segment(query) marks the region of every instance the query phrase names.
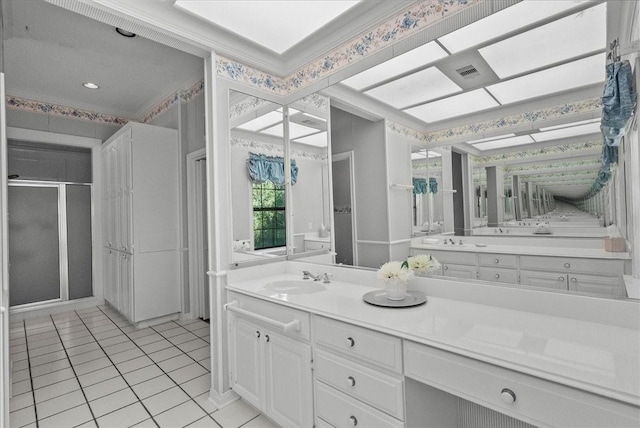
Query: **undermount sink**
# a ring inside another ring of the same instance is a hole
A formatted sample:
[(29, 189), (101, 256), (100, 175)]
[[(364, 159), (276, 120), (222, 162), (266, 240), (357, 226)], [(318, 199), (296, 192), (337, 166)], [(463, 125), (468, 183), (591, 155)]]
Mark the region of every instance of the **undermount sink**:
[(311, 294), (326, 290), (326, 287), (321, 283), (309, 280), (281, 280), (277, 281), (271, 282), (265, 285), (264, 289), (282, 294)]

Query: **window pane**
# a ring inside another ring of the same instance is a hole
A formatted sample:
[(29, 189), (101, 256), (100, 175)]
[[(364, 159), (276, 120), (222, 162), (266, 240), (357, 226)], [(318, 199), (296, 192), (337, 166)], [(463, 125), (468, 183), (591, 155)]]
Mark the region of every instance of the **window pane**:
[(284, 190), (277, 190), (275, 196), (275, 206), (279, 208), (284, 208), (285, 206), (285, 194)]

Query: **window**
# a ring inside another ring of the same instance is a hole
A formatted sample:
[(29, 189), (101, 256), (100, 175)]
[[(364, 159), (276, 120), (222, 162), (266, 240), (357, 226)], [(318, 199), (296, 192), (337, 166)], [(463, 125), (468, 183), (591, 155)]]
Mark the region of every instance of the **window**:
[(261, 249), (285, 246), (286, 242), (285, 211), (285, 194), (284, 185), (276, 185), (269, 181), (259, 184), (253, 184), (253, 219), (254, 241), (254, 249)]

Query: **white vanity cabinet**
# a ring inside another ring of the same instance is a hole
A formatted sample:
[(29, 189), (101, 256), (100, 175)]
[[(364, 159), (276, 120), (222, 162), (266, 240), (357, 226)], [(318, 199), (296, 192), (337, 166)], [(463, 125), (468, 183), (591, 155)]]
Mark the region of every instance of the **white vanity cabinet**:
[(402, 344), (399, 338), (320, 316), (313, 316), (313, 322), (316, 411), (317, 426), (350, 427), (354, 426), (375, 427), (404, 427), (404, 384), (402, 374)]
[(309, 314), (235, 293), (229, 293), (228, 311), (230, 384), (233, 390), (244, 399), (283, 427), (313, 427), (312, 369), (312, 356), (309, 342)]
[(176, 317), (180, 310), (180, 288), (178, 242), (178, 182), (178, 150), (177, 131), (170, 129), (130, 122), (103, 144), (101, 153), (104, 184), (102, 189), (103, 209), (104, 277), (105, 299), (132, 322), (140, 326), (159, 322)]
[[(538, 426), (573, 427), (578, 428), (633, 427), (639, 425), (638, 408), (633, 406), (521, 373), (417, 343), (405, 341), (404, 352), (405, 376), (449, 394), (446, 398), (436, 394), (427, 392), (424, 397), (439, 396), (441, 408), (465, 406), (465, 402), (458, 402), (461, 398), (496, 412), (479, 412), (474, 421), (474, 426), (488, 427), (499, 426), (512, 426), (522, 427), (523, 423), (506, 420), (504, 416)], [(413, 420), (422, 420), (420, 426), (431, 427), (427, 422), (433, 417), (429, 413), (430, 406), (415, 405), (406, 410)]]
[(429, 253), (440, 262), (442, 271), (441, 273), (436, 272), (436, 274), (442, 274), (442, 276), (465, 279), (476, 279), (478, 274), (476, 257), (474, 253), (464, 253), (445, 251), (432, 251)]

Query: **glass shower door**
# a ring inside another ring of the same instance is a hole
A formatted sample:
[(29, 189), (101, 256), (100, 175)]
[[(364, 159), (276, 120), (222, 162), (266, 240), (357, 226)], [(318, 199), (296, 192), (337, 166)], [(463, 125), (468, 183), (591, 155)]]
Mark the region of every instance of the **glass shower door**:
[(10, 302), (11, 306), (61, 299), (59, 219), (59, 189), (57, 185), (17, 186), (9, 185), (8, 190), (9, 237), (9, 276), (11, 285)]

